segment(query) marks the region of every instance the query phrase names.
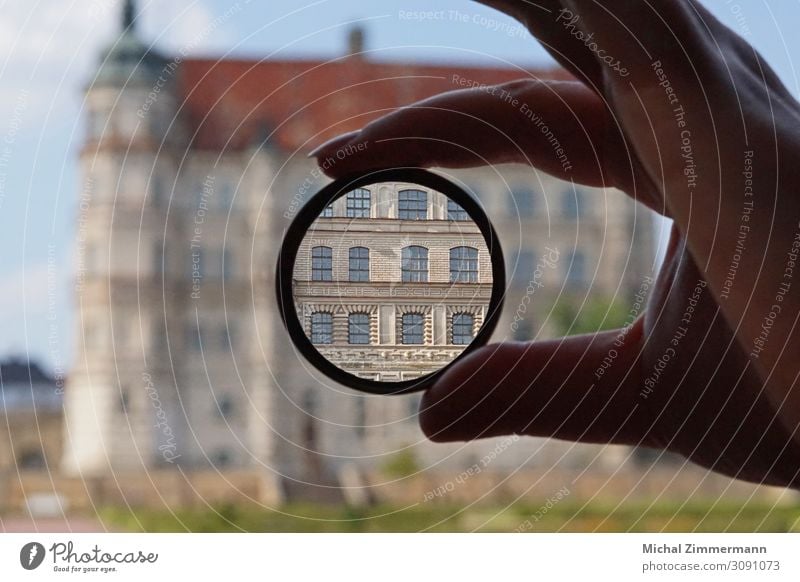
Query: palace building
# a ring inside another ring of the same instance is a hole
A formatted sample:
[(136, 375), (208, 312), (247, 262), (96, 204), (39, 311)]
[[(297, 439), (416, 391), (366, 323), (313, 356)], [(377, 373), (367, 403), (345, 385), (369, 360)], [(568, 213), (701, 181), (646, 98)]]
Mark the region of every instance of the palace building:
[[(257, 471), (278, 488), (333, 479), (344, 464), (371, 471), (399, 452), (411, 451), (422, 465), (450, 471), (472, 461), (494, 442), (444, 445), (427, 442), (416, 424), (419, 395), (377, 397), (354, 392), (321, 376), (297, 353), (281, 323), (274, 294), (274, 270), (282, 236), (300, 205), (328, 182), (306, 153), (330, 137), (359, 127), (390, 110), (460, 86), (461, 80), (495, 85), (522, 77), (566, 79), (565, 71), (380, 61), (363, 48), (363, 34), (354, 30), (343, 54), (326, 59), (210, 59), (161, 54), (139, 38), (133, 2), (124, 3), (121, 35), (99, 56), (96, 74), (86, 82), (83, 112), (87, 128), (80, 155), (81, 185), (76, 248), (76, 356), (64, 395), (63, 471), (72, 475), (97, 476), (159, 468)], [(347, 362), (357, 374), (395, 376), (425, 372), (416, 355), (422, 349), (437, 363), (462, 349), (481, 324), (491, 282), (488, 253), (476, 228), (440, 194), (397, 183), (381, 191), (357, 191), (336, 201), (310, 232), (296, 267), (298, 308), (311, 338), (333, 360)], [(495, 332), (495, 341), (542, 339), (577, 330), (563, 313), (578, 312), (593, 296), (626, 303), (656, 266), (653, 214), (615, 190), (581, 187), (520, 165), (442, 172), (474, 195), (498, 230), (507, 263), (505, 310)], [(561, 443), (522, 439), (497, 459), (496, 466), (611, 463), (627, 451)], [(557, 143), (558, 127), (548, 128)]]

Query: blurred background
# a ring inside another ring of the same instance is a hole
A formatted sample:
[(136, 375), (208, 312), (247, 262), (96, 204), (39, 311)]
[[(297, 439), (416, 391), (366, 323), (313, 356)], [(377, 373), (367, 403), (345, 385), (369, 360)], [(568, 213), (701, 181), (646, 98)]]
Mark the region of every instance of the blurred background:
[[(514, 437), (445, 445), (427, 442), (416, 424), (417, 396), (382, 398), (355, 393), (320, 376), (293, 350), (275, 312), (271, 269), (284, 230), (302, 203), (328, 182), (306, 155), (321, 142), (415, 100), (470, 84), (494, 84), (519, 78), (562, 79), (566, 76), (517, 22), (472, 1), (363, 2), (97, 1), (5, 4), (0, 15), (2, 54), (0, 97), (0, 346), (3, 428), (0, 432), (0, 526), (3, 530), (238, 531), (537, 531), (788, 530), (800, 528), (798, 498), (788, 491), (732, 481), (658, 451)], [(447, 173), (478, 198), (501, 234), (509, 278), (504, 316), (495, 332), (497, 341), (540, 339), (625, 326), (641, 313), (670, 225), (616, 191), (578, 187), (525, 167), (503, 166)], [(792, 58), (799, 45), (789, 26), (798, 20), (798, 4), (705, 2), (718, 17), (757, 47), (795, 95), (799, 86)], [(558, 127), (547, 133), (557, 155)]]

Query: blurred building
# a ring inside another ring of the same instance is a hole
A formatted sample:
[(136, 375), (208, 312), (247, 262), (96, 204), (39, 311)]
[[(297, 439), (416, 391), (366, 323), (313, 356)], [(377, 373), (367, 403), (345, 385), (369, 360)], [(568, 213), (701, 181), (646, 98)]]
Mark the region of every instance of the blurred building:
[(57, 470), (61, 459), (63, 438), (62, 405), (63, 387), (36, 364), (20, 359), (9, 359), (0, 363), (0, 439), (0, 475), (20, 471)]
[[(467, 445), (436, 445), (425, 441), (416, 424), (417, 396), (386, 398), (356, 394), (321, 377), (295, 352), (276, 312), (272, 272), (283, 232), (301, 204), (327, 181), (306, 154), (325, 139), (360, 126), (390, 110), (456, 87), (454, 78), (489, 84), (505, 82), (524, 76), (519, 69), (381, 62), (363, 52), (361, 33), (350, 35), (348, 53), (328, 60), (287, 60), (195, 59), (157, 53), (137, 36), (132, 3), (125, 2), (121, 36), (101, 54), (96, 75), (87, 83), (84, 105), (87, 132), (80, 156), (82, 180), (77, 220), (76, 329), (77, 355), (65, 396), (64, 471), (86, 475), (169, 466), (253, 469), (267, 478), (290, 483), (332, 475), (342, 463), (375, 468), (409, 446), (423, 466), (458, 467), (496, 446), (490, 441)], [(577, 313), (590, 297), (618, 298), (625, 305), (654, 266), (654, 230), (651, 215), (616, 191), (582, 188), (519, 165), (448, 173), (479, 199), (501, 236), (509, 268), (505, 314), (496, 331), (496, 340), (546, 338), (569, 329), (553, 306), (567, 302)], [(596, 448), (525, 439), (497, 459), (496, 465), (595, 463)], [(566, 78), (563, 70), (529, 71), (538, 78)], [(606, 448), (600, 458), (614, 461), (615, 449)]]

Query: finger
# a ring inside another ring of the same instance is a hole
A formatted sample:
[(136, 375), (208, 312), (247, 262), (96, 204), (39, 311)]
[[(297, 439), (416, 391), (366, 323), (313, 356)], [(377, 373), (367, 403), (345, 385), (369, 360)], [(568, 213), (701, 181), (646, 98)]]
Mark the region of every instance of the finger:
[(572, 36), (569, 24), (575, 15), (558, 0), (538, 0), (534, 1), (524, 0), (475, 0), (480, 3), (505, 13), (519, 21), (534, 35), (557, 62), (598, 93), (602, 92), (603, 85), (602, 68), (592, 52)]
[(420, 410), (420, 424), (425, 434), (433, 441), (459, 441), (511, 434), (550, 437), (590, 443), (646, 444), (650, 426), (646, 416), (638, 410), (640, 380), (638, 357), (641, 345), (642, 330), (640, 319), (623, 335), (619, 330), (536, 343), (507, 343), (481, 348), (448, 371), (423, 397)]
[[(784, 101), (794, 103), (794, 98), (775, 73), (759, 54), (748, 42), (724, 25), (700, 3), (695, 1), (654, 0), (622, 3), (604, 1), (580, 2), (564, 0), (564, 4), (574, 11), (573, 23), (585, 36), (592, 35), (596, 41), (597, 50), (594, 55), (602, 69), (608, 72), (608, 66), (604, 67), (601, 56), (616, 55), (624, 62), (631, 78), (612, 74), (606, 76), (613, 83), (635, 82), (639, 85), (651, 83), (656, 79), (651, 64), (658, 61), (665, 69), (672, 71), (673, 83), (685, 83), (685, 90), (698, 92), (701, 83), (717, 89), (727, 82), (731, 71), (738, 73), (748, 71), (755, 79)], [(739, 87), (739, 91), (747, 92), (747, 87)]]
[[(678, 82), (679, 72), (691, 83), (695, 80), (694, 70), (704, 79), (704, 72), (716, 72), (720, 69), (716, 61), (721, 47), (715, 44), (735, 36), (696, 3), (689, 0), (649, 0), (645, 2), (610, 2), (606, 0), (577, 1), (564, 0), (564, 5), (575, 15), (571, 24), (585, 37), (591, 35), (595, 45), (594, 55), (606, 73), (606, 81), (619, 85), (644, 81), (658, 83), (650, 67), (656, 60), (672, 72), (673, 82)], [(623, 61), (627, 74), (609, 71), (608, 64), (614, 60)]]
[(448, 92), (400, 109), (369, 124), (359, 132), (338, 137), (312, 152), (329, 174), (335, 177), (372, 169), (403, 166), (462, 168), (513, 162), (529, 164), (555, 176), (593, 186), (613, 185), (614, 179), (604, 171), (606, 152), (624, 150), (618, 135), (614, 139), (605, 126), (604, 105), (599, 98), (580, 83), (524, 80), (501, 85)]

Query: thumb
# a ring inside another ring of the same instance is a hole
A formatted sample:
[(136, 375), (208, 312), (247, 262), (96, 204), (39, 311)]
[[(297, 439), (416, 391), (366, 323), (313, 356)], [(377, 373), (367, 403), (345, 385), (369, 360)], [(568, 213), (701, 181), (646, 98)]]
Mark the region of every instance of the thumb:
[(643, 444), (649, 429), (647, 414), (637, 414), (640, 385), (638, 355), (641, 347), (642, 327), (641, 318), (628, 331), (618, 330), (533, 343), (510, 342), (483, 347), (453, 366), (423, 397), (420, 409), (420, 425), (427, 437), (436, 442), (460, 441), (511, 434), (550, 437), (588, 443)]

